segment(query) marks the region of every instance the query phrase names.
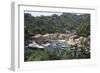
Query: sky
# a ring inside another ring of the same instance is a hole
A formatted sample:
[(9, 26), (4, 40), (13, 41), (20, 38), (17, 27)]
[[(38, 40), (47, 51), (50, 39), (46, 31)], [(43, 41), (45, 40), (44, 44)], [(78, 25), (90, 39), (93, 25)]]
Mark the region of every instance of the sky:
[(24, 11), (24, 13), (28, 13), (31, 14), (31, 15), (36, 17), (37, 16), (41, 16), (42, 15), (46, 16), (50, 16), (54, 14), (61, 15), (63, 13), (57, 12), (43, 12), (31, 11)]
[[(31, 11), (25, 10), (24, 13), (28, 13), (35, 17), (38, 16), (42, 16), (40, 15), (47, 16), (52, 16), (50, 15), (56, 14), (60, 16), (60, 15), (64, 13), (62, 12), (47, 12), (43, 11), (45, 12), (41, 11)], [(87, 13), (75, 13), (73, 14), (80, 15), (85, 14)]]

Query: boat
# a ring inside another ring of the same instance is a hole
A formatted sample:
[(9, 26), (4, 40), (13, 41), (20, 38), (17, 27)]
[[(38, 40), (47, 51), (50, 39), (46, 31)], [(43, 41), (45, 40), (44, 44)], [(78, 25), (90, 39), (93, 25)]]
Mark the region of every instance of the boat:
[(33, 42), (29, 44), (28, 47), (33, 48), (39, 48), (43, 49), (44, 47), (40, 45), (35, 42)]

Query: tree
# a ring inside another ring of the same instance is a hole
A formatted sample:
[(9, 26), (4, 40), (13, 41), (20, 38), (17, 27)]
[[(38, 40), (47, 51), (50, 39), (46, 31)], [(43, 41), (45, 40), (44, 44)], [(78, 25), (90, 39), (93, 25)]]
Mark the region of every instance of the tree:
[(76, 32), (77, 30), (77, 34), (80, 36), (87, 37), (90, 35), (90, 24), (88, 23), (81, 23), (79, 27), (77, 27)]

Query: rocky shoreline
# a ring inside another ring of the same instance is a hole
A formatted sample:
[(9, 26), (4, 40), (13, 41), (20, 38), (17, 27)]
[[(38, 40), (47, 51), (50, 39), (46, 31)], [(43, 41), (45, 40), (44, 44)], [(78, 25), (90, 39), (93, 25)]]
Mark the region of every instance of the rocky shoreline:
[(58, 47), (62, 48), (65, 47), (65, 48), (69, 46), (73, 48), (74, 49), (76, 47), (80, 48), (85, 47), (83, 48), (88, 48), (89, 51), (90, 47), (90, 37), (80, 37), (74, 33), (68, 34), (70, 33), (53, 33), (51, 34), (43, 34), (45, 35), (38, 34), (34, 36), (31, 37), (29, 41), (28, 46), (40, 48), (43, 48), (51, 46), (54, 48)]

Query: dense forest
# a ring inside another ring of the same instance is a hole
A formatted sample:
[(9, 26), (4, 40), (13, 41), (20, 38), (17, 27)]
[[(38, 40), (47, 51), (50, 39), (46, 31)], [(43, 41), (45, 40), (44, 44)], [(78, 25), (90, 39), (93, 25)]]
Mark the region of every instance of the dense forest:
[[(44, 11), (44, 15), (38, 16), (34, 16), (30, 13), (24, 13), (24, 36), (25, 56), (25, 61), (32, 61), (49, 60), (53, 60), (70, 59), (75, 59), (90, 58), (90, 14), (76, 13), (63, 13), (60, 15), (59, 15), (56, 13), (51, 15), (45, 16), (45, 12)], [(25, 47), (27, 46), (31, 43), (29, 43), (30, 39), (33, 43), (31, 44), (34, 46), (34, 43), (44, 47), (44, 50), (39, 50), (41, 49), (36, 50), (36, 46), (34, 51), (33, 49), (35, 48), (33, 47), (30, 49), (29, 48), (31, 47)], [(49, 48), (50, 45), (45, 47), (43, 46), (44, 44), (46, 45), (47, 43), (52, 44), (56, 44), (54, 45), (59, 46), (58, 42), (59, 43), (63, 45), (67, 43), (68, 46), (63, 48), (62, 46), (58, 47), (55, 48), (54, 46), (51, 48)], [(40, 34), (40, 37), (36, 38), (34, 37)], [(54, 50), (51, 52), (47, 50), (52, 49)], [(51, 34), (52, 36), (52, 37), (56, 36), (55, 38), (50, 38)], [(65, 42), (61, 42), (61, 38), (63, 41)], [(69, 34), (66, 32), (70, 32)], [(70, 45), (70, 41), (71, 39), (71, 43)], [(46, 34), (46, 37), (42, 37), (45, 36)], [(47, 35), (48, 33), (48, 37)], [(33, 37), (35, 38), (32, 38)], [(57, 38), (59, 39), (56, 39)]]
[(24, 18), (25, 22), (25, 28), (24, 26), (25, 30), (25, 39), (28, 39), (30, 35), (31, 36), (36, 34), (40, 34), (53, 33), (57, 32), (61, 33), (65, 33), (67, 31), (72, 31), (70, 32), (76, 31), (79, 36), (85, 36), (85, 37), (90, 35), (90, 15), (88, 14), (81, 14), (79, 15), (75, 13), (63, 13), (63, 14), (59, 16), (56, 14), (51, 15), (53, 16), (43, 16), (43, 15), (35, 17), (30, 14), (26, 13), (24, 15), (25, 20)]

